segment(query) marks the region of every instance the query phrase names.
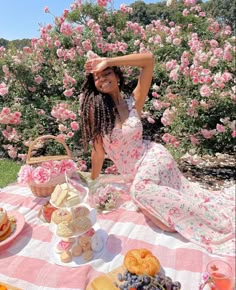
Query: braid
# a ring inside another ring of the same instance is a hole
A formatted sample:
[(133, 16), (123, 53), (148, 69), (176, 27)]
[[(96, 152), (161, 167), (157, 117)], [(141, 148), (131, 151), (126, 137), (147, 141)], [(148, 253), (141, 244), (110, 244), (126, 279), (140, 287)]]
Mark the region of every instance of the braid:
[[(103, 94), (96, 89), (94, 82), (93, 75), (89, 74), (86, 79), (82, 86), (83, 98), (81, 104), (81, 116), (83, 144), (85, 149), (87, 149), (88, 142), (90, 141), (94, 144), (98, 137), (103, 137), (106, 135), (111, 135), (113, 129), (115, 125), (116, 112), (115, 108), (115, 104), (111, 96), (107, 94)], [(120, 90), (124, 83), (123, 75), (119, 68), (114, 67), (114, 72), (119, 76), (120, 80)]]

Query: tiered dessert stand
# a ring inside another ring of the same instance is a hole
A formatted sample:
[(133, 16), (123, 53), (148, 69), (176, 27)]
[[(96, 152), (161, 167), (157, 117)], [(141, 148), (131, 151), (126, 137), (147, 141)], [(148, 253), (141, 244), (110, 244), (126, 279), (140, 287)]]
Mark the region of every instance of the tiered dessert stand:
[[(50, 228), (53, 233), (52, 241), (50, 247), (50, 254), (51, 258), (54, 263), (62, 266), (73, 267), (77, 267), (91, 262), (101, 257), (104, 252), (107, 238), (107, 233), (101, 229), (97, 221), (96, 209), (90, 207), (87, 203), (88, 194), (89, 190), (86, 187), (86, 193), (81, 199), (80, 203), (70, 207), (64, 206), (59, 207), (54, 204), (52, 200), (49, 201), (53, 206), (59, 209), (64, 209), (70, 212), (73, 222), (75, 219), (75, 212), (78, 207), (85, 207), (89, 209), (89, 213), (87, 216), (91, 222), (91, 226), (82, 231), (76, 233), (68, 237), (58, 236), (57, 231), (57, 227), (59, 226), (52, 222), (51, 221)], [(73, 247), (79, 244), (79, 238), (87, 233), (89, 237), (89, 235), (96, 236), (101, 245), (96, 249), (92, 249), (92, 258), (86, 257), (85, 259), (83, 255), (76, 256), (72, 256), (72, 261), (68, 262), (62, 262), (60, 254), (55, 250), (58, 244), (61, 240), (66, 241), (73, 239), (74, 242), (72, 247)]]

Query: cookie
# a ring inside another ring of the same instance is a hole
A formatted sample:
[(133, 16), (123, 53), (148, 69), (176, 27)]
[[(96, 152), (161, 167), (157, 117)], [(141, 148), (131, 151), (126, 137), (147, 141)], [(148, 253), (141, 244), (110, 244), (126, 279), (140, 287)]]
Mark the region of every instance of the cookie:
[(88, 250), (88, 251), (83, 252), (82, 256), (85, 261), (88, 261), (92, 259), (93, 257), (93, 251), (92, 250)]
[(72, 217), (68, 210), (64, 209), (58, 209), (52, 213), (52, 215), (51, 219), (54, 223), (58, 225), (59, 223), (64, 222), (70, 222), (72, 219)]
[(83, 235), (79, 237), (78, 240), (79, 244), (82, 246), (84, 246), (88, 244), (89, 242), (90, 244), (91, 238), (89, 236)]
[(73, 257), (74, 255), (76, 257), (81, 255), (83, 251), (82, 246), (80, 245), (75, 245), (74, 247), (73, 245), (71, 252)]
[(69, 242), (66, 242), (62, 240), (56, 245), (55, 250), (55, 252), (59, 254), (65, 251), (67, 251), (72, 247), (73, 243)]
[(66, 263), (68, 263), (72, 261), (72, 253), (71, 255), (70, 251), (66, 251), (62, 252), (60, 256), (61, 262)]
[(83, 246), (82, 247), (82, 248), (84, 252), (90, 250), (92, 250), (90, 241), (89, 243)]

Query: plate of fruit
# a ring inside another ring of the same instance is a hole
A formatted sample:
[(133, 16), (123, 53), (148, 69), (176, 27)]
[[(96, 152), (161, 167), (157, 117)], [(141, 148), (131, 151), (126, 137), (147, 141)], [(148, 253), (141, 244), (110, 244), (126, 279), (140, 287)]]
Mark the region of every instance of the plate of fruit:
[(147, 249), (141, 248), (139, 249), (132, 249), (127, 252), (124, 257), (123, 263), (121, 266), (106, 274), (99, 275), (99, 276), (94, 278), (87, 286), (86, 290), (119, 290), (117, 289), (124, 290), (181, 290), (181, 283), (178, 281), (174, 281), (169, 277), (162, 273), (161, 265), (158, 259)]

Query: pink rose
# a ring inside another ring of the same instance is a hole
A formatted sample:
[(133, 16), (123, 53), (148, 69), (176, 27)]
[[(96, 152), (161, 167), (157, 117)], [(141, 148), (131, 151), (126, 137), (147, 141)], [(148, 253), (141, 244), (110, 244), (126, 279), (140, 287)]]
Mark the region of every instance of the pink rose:
[(79, 129), (79, 125), (76, 121), (72, 121), (74, 122), (71, 122), (70, 127), (71, 125), (71, 129), (74, 131), (77, 131)]
[(236, 130), (234, 130), (231, 134), (232, 137), (235, 138), (236, 138)]
[(60, 163), (61, 168), (61, 172), (71, 172), (76, 170), (76, 165), (73, 160), (62, 160)]
[(69, 97), (73, 95), (74, 88), (69, 89), (65, 90), (63, 94), (67, 97)]
[(225, 131), (225, 127), (223, 125), (219, 124), (216, 125), (216, 130), (219, 132), (224, 133)]
[(202, 134), (204, 138), (209, 139), (213, 137), (211, 136), (214, 136), (216, 132), (215, 128), (214, 130), (201, 129), (201, 134)]
[(36, 168), (35, 168), (32, 173), (32, 177), (34, 182), (38, 184), (43, 184), (49, 181), (50, 179), (50, 170), (47, 169), (40, 166)]
[(209, 97), (211, 95), (211, 91), (209, 87), (210, 86), (204, 85), (200, 88), (200, 92), (201, 96), (205, 97)]
[(43, 78), (39, 75), (35, 77), (35, 81), (38, 85), (39, 84), (43, 81)]

